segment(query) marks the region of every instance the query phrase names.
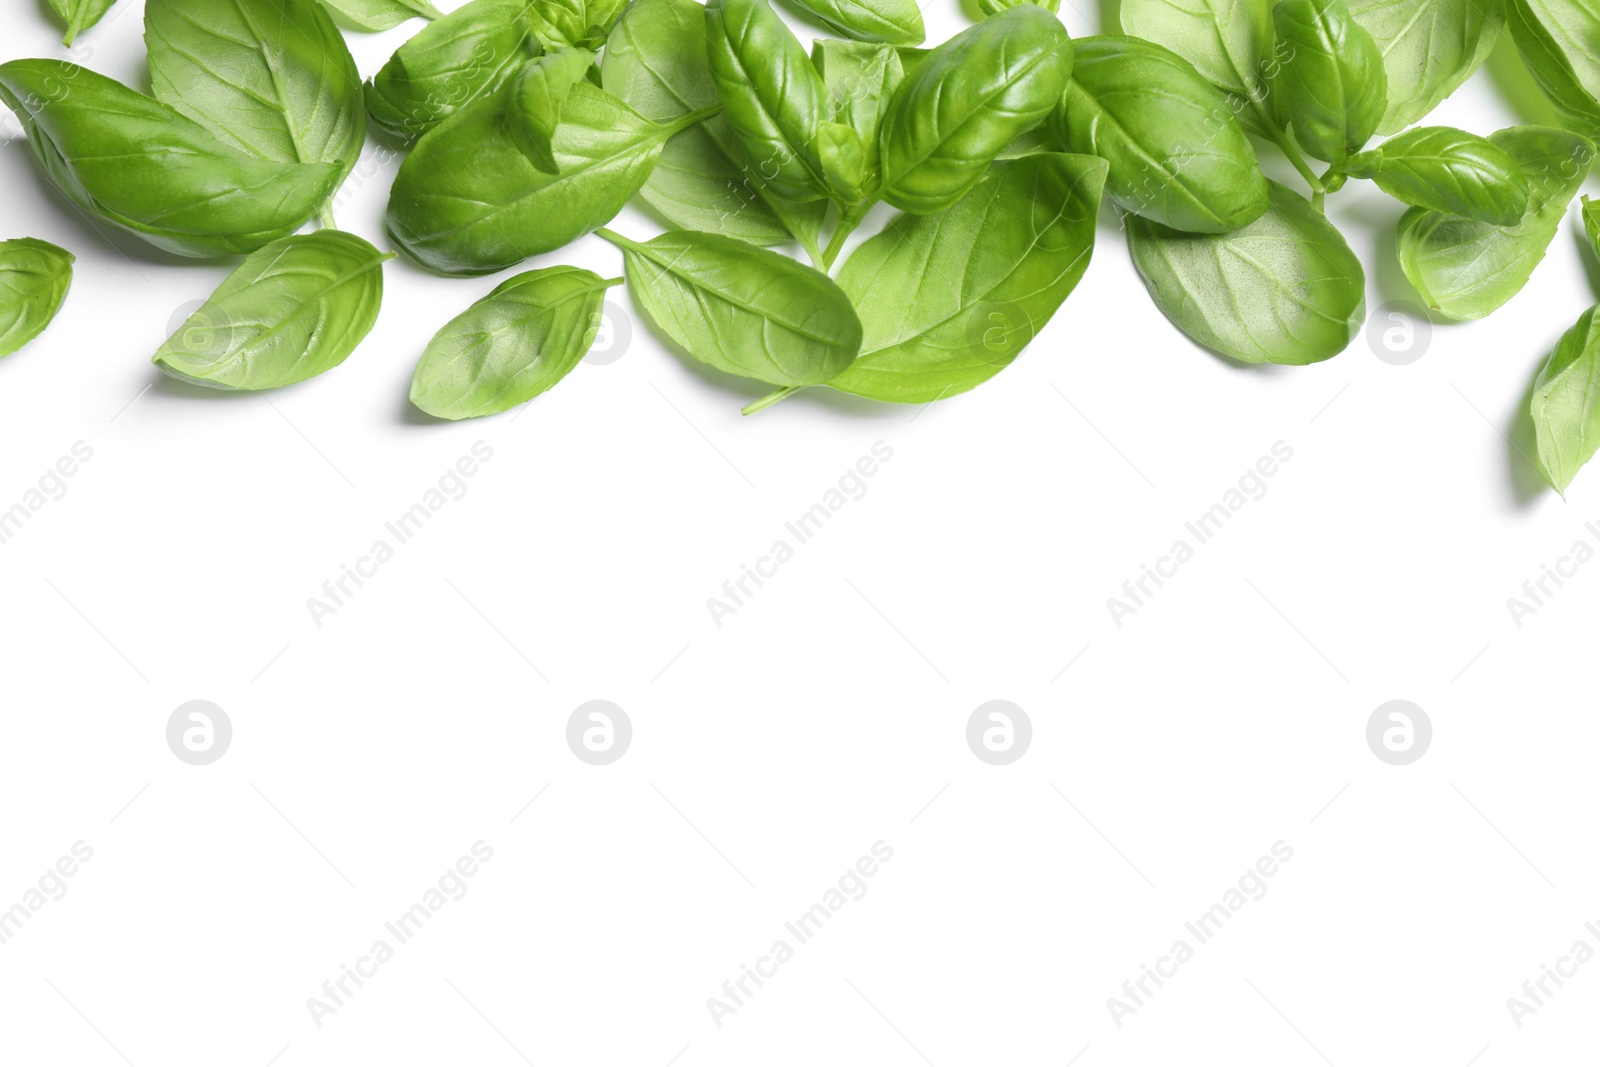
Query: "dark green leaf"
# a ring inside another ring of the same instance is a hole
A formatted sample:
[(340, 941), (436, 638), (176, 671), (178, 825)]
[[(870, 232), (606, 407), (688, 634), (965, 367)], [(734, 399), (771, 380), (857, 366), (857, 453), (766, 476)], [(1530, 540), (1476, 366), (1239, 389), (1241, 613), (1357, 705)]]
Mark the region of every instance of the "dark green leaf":
[(1595, 320), (1600, 308), (1590, 308), (1563, 337), (1543, 367), (1534, 384), (1531, 409), (1540, 463), (1548, 480), (1560, 492), (1565, 492), (1577, 473), (1600, 449), (1600, 331)]
[(52, 321), (66, 296), (72, 280), (73, 255), (57, 246), (31, 238), (21, 238), (0, 242), (0, 356), (10, 355), (39, 335)]
[(1280, 125), (1292, 126), (1297, 142), (1314, 157), (1334, 164), (1363, 148), (1375, 133), (1387, 108), (1387, 83), (1382, 56), (1370, 34), (1352, 19), (1344, 0), (1282, 0), (1272, 9), (1282, 60), (1280, 71), (1270, 84), (1271, 99)]
[(1403, 133), (1373, 150), (1352, 157), (1342, 169), (1354, 176), (1372, 179), (1381, 189), (1405, 203), (1503, 226), (1516, 225), (1526, 212), (1529, 199), (1529, 183), (1517, 161), (1488, 139), (1447, 127), (1422, 127)]
[(1377, 133), (1395, 134), (1422, 119), (1474, 73), (1493, 49), (1500, 36), (1503, 0), (1347, 0), (1352, 17), (1371, 34), (1383, 57), (1388, 93), (1387, 108)]
[(509, 127), (514, 139), (539, 169), (551, 174), (559, 172), (552, 150), (552, 139), (561, 120), (562, 108), (573, 86), (586, 78), (586, 73), (593, 68), (595, 53), (579, 48), (568, 48), (528, 61), (513, 90)]

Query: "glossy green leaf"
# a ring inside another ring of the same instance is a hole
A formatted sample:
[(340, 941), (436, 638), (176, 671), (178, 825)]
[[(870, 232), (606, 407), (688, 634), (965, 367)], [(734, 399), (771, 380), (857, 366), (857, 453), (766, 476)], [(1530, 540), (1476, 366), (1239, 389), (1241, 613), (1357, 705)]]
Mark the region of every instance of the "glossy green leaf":
[(1579, 471), (1600, 449), (1600, 330), (1595, 319), (1600, 308), (1590, 308), (1562, 338), (1536, 378), (1530, 405), (1540, 463), (1549, 482), (1563, 494)]
[(313, 377), (343, 363), (375, 325), (382, 299), (382, 264), (395, 255), (380, 252), (361, 238), (334, 229), (288, 237), (252, 253), (156, 353), (152, 360), (168, 375), (191, 383), (224, 390), (259, 390), (281, 387)]
[[(1031, 0), (977, 0), (977, 5), (984, 16), (991, 17), (1020, 4)], [(1042, 0), (1037, 5), (1052, 13), (1059, 13), (1059, 0)]]
[(1405, 274), (1430, 306), (1452, 319), (1469, 320), (1486, 317), (1520, 292), (1547, 251), (1594, 158), (1594, 148), (1586, 139), (1565, 131), (1538, 127), (1516, 127), (1495, 134), (1489, 139), (1516, 161), (1528, 180), (1530, 194), (1527, 212), (1515, 226), (1499, 226), (1441, 212), (1414, 207), (1399, 222), (1398, 255)]
[(1334, 164), (1363, 148), (1375, 133), (1387, 108), (1387, 80), (1382, 56), (1370, 34), (1352, 19), (1344, 0), (1281, 0), (1272, 9), (1282, 63), (1277, 77), (1270, 83), (1270, 97), (1280, 125), (1292, 127), (1298, 144), (1314, 157)]
[(1582, 212), (1586, 233), (1591, 246), (1595, 251), (1597, 256), (1600, 256), (1600, 202), (1592, 201), (1584, 195)]
[(561, 120), (562, 108), (573, 86), (585, 79), (595, 60), (595, 53), (578, 47), (560, 50), (529, 61), (515, 84), (510, 108), (509, 127), (514, 139), (539, 169), (551, 174), (558, 172), (551, 141)]
[(891, 99), (904, 78), (904, 71), (898, 50), (888, 45), (818, 39), (813, 46), (812, 62), (822, 77), (829, 94), (833, 121), (846, 125), (855, 131), (863, 146), (863, 193), (872, 197), (881, 183), (881, 125)]
[(53, 244), (30, 238), (0, 241), (0, 356), (6, 356), (18, 350), (39, 335), (52, 321), (63, 302), (70, 287), (75, 256)]
[(563, 48), (584, 47), (597, 50), (603, 44), (603, 38), (591, 38), (586, 0), (532, 0), (526, 15), (532, 22), (541, 45), (549, 52)]
[(1555, 104), (1564, 122), (1576, 131), (1592, 139), (1600, 138), (1600, 4), (1595, 0), (1508, 0), (1507, 26), (1514, 44), (1536, 82)]
[(630, 295), (660, 331), (692, 358), (725, 372), (781, 386), (815, 385), (835, 377), (856, 358), (862, 343), (862, 324), (848, 297), (829, 276), (779, 254), (717, 234), (688, 232), (664, 234), (642, 244), (606, 231), (605, 236), (623, 249)]
[(866, 159), (864, 146), (858, 133), (850, 126), (837, 123), (823, 123), (818, 129), (817, 142), (823, 170), (833, 196), (842, 203), (856, 203), (864, 198), (863, 187), (866, 177)]
[(815, 17), (844, 37), (863, 42), (878, 42), (901, 46), (918, 45), (924, 41), (926, 33), (921, 11), (915, 0), (789, 0), (797, 7)]
[(532, 0), (472, 0), (428, 25), (402, 45), (367, 84), (365, 93), (368, 112), (378, 126), (402, 141), (411, 142), (474, 101), (494, 94), (521, 71), (525, 62), (544, 51), (536, 35)]
[(79, 33), (94, 26), (115, 4), (117, 0), (50, 0), (50, 5), (66, 24), (67, 28), (63, 42), (67, 47), (71, 47)]
[(647, 179), (668, 136), (705, 116), (697, 112), (668, 125), (652, 123), (619, 100), (585, 81), (572, 86), (551, 146), (559, 174), (541, 172), (515, 142), (507, 128), (508, 91), (473, 103), (424, 137), (401, 166), (391, 191), (387, 226), (396, 243), (420, 263), (444, 274), (477, 274), (493, 272), (566, 245), (611, 220)]
[(1162, 46), (1131, 37), (1113, 36), (1077, 40), (1073, 76), (1049, 122), (1061, 144), (1073, 152), (1101, 156), (1111, 165), (1105, 191), (1124, 209), (1182, 231), (1216, 233), (1232, 231), (1260, 217), (1267, 209), (1267, 185), (1254, 150), (1219, 90), (1206, 81), (1187, 61)]
[(1273, 56), (1273, 32), (1270, 0), (1122, 0), (1120, 20), (1124, 32), (1160, 44), (1190, 62), (1211, 84), (1250, 103), (1238, 106), (1237, 111), (1263, 109), (1267, 98), (1266, 82)]
[(1093, 157), (1055, 153), (1034, 155), (994, 165), (974, 190), (943, 214), (901, 217), (866, 242), (845, 262), (838, 282), (860, 309), (865, 333), (860, 358), (828, 385), (864, 397), (899, 403), (927, 403), (971, 390), (1005, 369), (1033, 341), (1076, 286), (1090, 263), (1106, 162)]
[(1470, 77), (1490, 54), (1501, 35), (1503, 0), (1346, 0), (1353, 18), (1371, 34), (1383, 57), (1388, 93), (1387, 108), (1377, 133), (1394, 134), (1422, 119)]
[(586, 9), (588, 23), (591, 29), (600, 31), (602, 36), (607, 35), (612, 31), (629, 6), (629, 0), (590, 0)]
[(360, 77), (350, 53), (327, 11), (313, 0), (145, 0), (145, 33), (154, 96), (204, 127), (224, 143), (248, 155), (280, 162), (337, 163), (346, 174), (358, 158), (367, 131)]
[(209, 257), (247, 253), (298, 229), (335, 190), (342, 172), (336, 164), (289, 164), (249, 157), (228, 147), (201, 126), (169, 106), (86, 69), (68, 63), (45, 60), (20, 60), (0, 65), (0, 97), (19, 117), (50, 181), (77, 206), (168, 251), (187, 256)]
[(1134, 216), (1127, 220), (1128, 240), (1134, 261), (1159, 309), (1183, 332), (1210, 350), (1246, 363), (1309, 364), (1329, 359), (1343, 351), (1365, 323), (1364, 269), (1340, 233), (1304, 199), (1278, 183), (1270, 183), (1270, 209), (1260, 220), (1225, 236), (1183, 234)]
[(553, 387), (579, 364), (593, 344), (600, 325), (606, 290), (623, 279), (604, 280), (588, 270), (561, 266), (526, 272), (512, 277), (444, 326), (430, 341), (416, 369), (410, 392), (411, 403), (438, 418), (461, 419), (495, 414), (520, 405)]
[(881, 126), (882, 199), (910, 214), (930, 214), (949, 208), (979, 181), (992, 160), (1017, 135), (1039, 124), (1059, 102), (1073, 69), (1073, 45), (1059, 19), (1036, 6), (1027, 3), (980, 22), (935, 49), (909, 73), (894, 94)]
[(1348, 174), (1373, 180), (1381, 189), (1405, 203), (1503, 226), (1516, 225), (1526, 213), (1529, 200), (1529, 183), (1517, 161), (1490, 140), (1449, 127), (1424, 127), (1405, 132), (1370, 151), (1351, 158), (1343, 168)]
[(340, 20), (357, 29), (371, 32), (389, 29), (413, 18), (438, 19), (443, 16), (429, 0), (320, 0)]

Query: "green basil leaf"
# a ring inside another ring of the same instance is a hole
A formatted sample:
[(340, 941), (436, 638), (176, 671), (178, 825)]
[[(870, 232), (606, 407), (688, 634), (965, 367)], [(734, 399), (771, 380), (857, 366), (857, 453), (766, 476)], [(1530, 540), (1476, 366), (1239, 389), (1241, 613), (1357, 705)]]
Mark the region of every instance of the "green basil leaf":
[(1530, 184), (1528, 212), (1515, 226), (1499, 226), (1441, 212), (1414, 207), (1399, 222), (1398, 254), (1406, 276), (1432, 308), (1455, 320), (1471, 320), (1487, 316), (1520, 292), (1547, 251), (1594, 158), (1595, 148), (1583, 137), (1564, 131), (1538, 127), (1518, 127), (1498, 132), (1489, 139), (1516, 161)]
[(279, 162), (338, 163), (346, 175), (358, 158), (367, 131), (360, 77), (350, 52), (328, 13), (314, 0), (146, 0), (145, 31), (154, 96), (207, 129), (221, 141), (245, 154)]
[(507, 131), (508, 92), (473, 103), (427, 134), (402, 164), (391, 191), (387, 228), (398, 245), (424, 266), (446, 274), (487, 274), (561, 247), (609, 222), (646, 181), (669, 135), (705, 116), (695, 112), (668, 126), (650, 122), (621, 101), (584, 81), (572, 86), (551, 149), (560, 173), (553, 175), (537, 169)]
[(1513, 226), (1523, 218), (1529, 203), (1529, 183), (1517, 161), (1490, 140), (1449, 127), (1422, 127), (1403, 133), (1371, 151), (1352, 157), (1343, 168), (1347, 174), (1373, 180), (1381, 189), (1405, 203), (1503, 226)]
[(1555, 104), (1565, 124), (1592, 139), (1600, 138), (1600, 7), (1590, 0), (1508, 0), (1507, 24), (1512, 40), (1536, 82)]
[(848, 297), (830, 277), (780, 254), (717, 234), (688, 232), (664, 234), (642, 244), (603, 230), (602, 235), (623, 249), (630, 294), (656, 327), (689, 356), (718, 370), (780, 386), (817, 385), (838, 375), (856, 358), (862, 343), (862, 324)]
[[(984, 17), (992, 17), (1021, 3), (1030, 2), (1032, 0), (977, 0), (977, 5)], [(1059, 13), (1059, 0), (1040, 0), (1037, 5), (1052, 13)]]
[(859, 247), (841, 269), (839, 284), (860, 309), (865, 333), (860, 357), (828, 385), (846, 392), (888, 402), (925, 403), (971, 390), (1006, 368), (1039, 333), (1076, 286), (1090, 263), (1106, 162), (1093, 157), (1052, 152), (995, 164), (972, 192), (943, 214), (901, 217)]
[(1183, 234), (1134, 216), (1127, 218), (1128, 241), (1135, 262), (1157, 306), (1184, 333), (1211, 350), (1241, 362), (1304, 365), (1332, 358), (1347, 348), (1365, 321), (1365, 281), (1362, 266), (1340, 233), (1303, 198), (1275, 182), (1270, 184), (1270, 209), (1261, 219), (1238, 231), (1220, 236)]
[(921, 11), (915, 0), (789, 0), (797, 7), (815, 17), (844, 37), (857, 41), (907, 46), (922, 44), (926, 33)]
[(18, 350), (39, 335), (52, 321), (64, 300), (70, 287), (75, 256), (53, 244), (30, 238), (0, 241), (0, 356), (6, 356)]
[(592, 32), (596, 31), (603, 37), (610, 34), (629, 6), (629, 0), (591, 0), (587, 5), (587, 21)]
[(1377, 132), (1386, 135), (1397, 133), (1422, 119), (1470, 77), (1488, 56), (1500, 36), (1503, 0), (1346, 0), (1353, 18), (1371, 34), (1383, 57), (1388, 93), (1387, 107)]
[(520, 72), (525, 62), (544, 51), (536, 35), (532, 0), (473, 0), (427, 26), (403, 44), (366, 85), (367, 111), (378, 126), (401, 141), (412, 142), (473, 101), (492, 95)]
[(1582, 213), (1586, 232), (1591, 246), (1595, 251), (1597, 256), (1600, 256), (1600, 202), (1592, 201), (1588, 196), (1584, 196)]
[(370, 32), (389, 29), (410, 19), (419, 17), (434, 20), (444, 17), (429, 0), (320, 0), (323, 4), (333, 12), (337, 18), (357, 29)]
[(382, 264), (395, 254), (381, 252), (359, 237), (333, 229), (288, 237), (252, 253), (154, 355), (153, 360), (166, 374), (189, 383), (225, 390), (260, 390), (280, 387), (311, 378), (341, 364), (370, 331), (377, 319), (382, 297)]
[(1281, 126), (1292, 126), (1297, 142), (1314, 157), (1334, 164), (1361, 150), (1374, 135), (1385, 113), (1388, 97), (1383, 58), (1370, 34), (1353, 20), (1344, 0), (1282, 0), (1273, 7), (1273, 17), (1283, 62), (1270, 87), (1271, 101)]
[(79, 33), (94, 26), (114, 5), (117, 0), (50, 0), (50, 4), (57, 14), (66, 22), (67, 28), (63, 42), (65, 46), (71, 47)]
[(444, 326), (429, 343), (415, 371), (410, 393), (411, 403), (430, 415), (454, 420), (500, 413), (530, 400), (553, 387), (579, 364), (591, 347), (599, 329), (606, 290), (623, 279), (604, 280), (590, 271), (564, 265), (515, 275)]
[(527, 11), (541, 45), (548, 51), (591, 45), (597, 49), (604, 40), (590, 41), (586, 0), (532, 0)]
[(932, 51), (898, 87), (883, 120), (881, 138), (883, 179), (882, 198), (897, 208), (913, 214), (929, 214), (948, 209), (979, 181), (989, 164), (1015, 136), (1039, 124), (1060, 99), (1073, 69), (1073, 44), (1058, 18), (1031, 4), (1024, 4), (978, 23)]
[(881, 183), (881, 125), (890, 101), (904, 78), (904, 71), (899, 52), (889, 45), (825, 40), (814, 42), (812, 61), (822, 78), (831, 100), (833, 120), (853, 128), (862, 142), (864, 153), (863, 193), (874, 196)]
[(814, 142), (817, 128), (826, 114), (826, 90), (802, 46), (765, 0), (708, 0), (706, 7), (709, 64), (725, 116), (743, 147), (746, 160), (777, 194), (802, 203), (827, 197), (828, 189)]
[(1549, 482), (1563, 494), (1579, 471), (1600, 449), (1600, 331), (1595, 320), (1600, 308), (1590, 308), (1562, 338), (1536, 378), (1530, 405), (1540, 463)]
[(866, 158), (864, 146), (859, 135), (851, 126), (836, 123), (823, 123), (819, 128), (817, 140), (822, 167), (832, 193), (841, 203), (858, 203), (864, 198), (863, 187), (866, 176)]
[(168, 251), (186, 256), (209, 257), (247, 253), (298, 229), (329, 198), (340, 180), (341, 168), (333, 164), (290, 164), (252, 158), (226, 146), (201, 126), (165, 104), (82, 67), (50, 60), (20, 60), (0, 65), (0, 98), (17, 114), (50, 181), (75, 205)]
[(567, 48), (529, 61), (517, 81), (513, 93), (509, 127), (514, 138), (536, 167), (550, 174), (559, 173), (552, 147), (552, 139), (561, 119), (562, 108), (573, 86), (586, 78), (587, 72), (593, 68), (596, 53), (580, 48)]
[[(818, 241), (828, 205), (823, 201), (797, 205), (778, 196), (744, 162), (744, 153), (725, 117), (718, 115), (678, 133), (664, 147), (658, 165), (640, 192), (640, 198), (673, 228), (716, 231), (760, 245), (780, 244), (795, 237), (814, 245)], [(604, 88), (655, 122), (669, 122), (718, 103), (716, 85), (710, 73), (703, 6), (693, 0), (638, 0), (630, 6), (609, 37), (601, 65)]]
[(1112, 36), (1077, 40), (1073, 75), (1049, 123), (1060, 141), (1071, 152), (1102, 156), (1110, 165), (1105, 191), (1124, 209), (1182, 231), (1214, 233), (1230, 232), (1259, 218), (1268, 209), (1267, 185), (1252, 145), (1218, 89), (1209, 83), (1185, 60), (1164, 47), (1132, 37)]
[(1244, 99), (1240, 109), (1261, 110), (1267, 97), (1266, 74), (1274, 50), (1270, 0), (1123, 0), (1120, 18), (1123, 32), (1160, 44), (1190, 62), (1205, 79), (1226, 92)]

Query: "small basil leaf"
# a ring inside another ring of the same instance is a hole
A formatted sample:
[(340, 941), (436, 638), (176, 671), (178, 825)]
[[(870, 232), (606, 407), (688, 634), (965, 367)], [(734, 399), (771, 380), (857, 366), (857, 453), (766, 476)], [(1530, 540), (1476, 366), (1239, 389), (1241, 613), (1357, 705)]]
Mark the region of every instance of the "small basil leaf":
[(63, 42), (65, 46), (71, 47), (79, 33), (94, 26), (109, 10), (117, 0), (50, 0), (50, 4), (57, 14), (66, 22), (67, 28)]
[(165, 104), (82, 67), (50, 60), (20, 60), (0, 65), (0, 98), (17, 114), (50, 181), (75, 205), (170, 252), (198, 258), (248, 253), (299, 228), (329, 198), (340, 180), (341, 167), (333, 164), (289, 164), (249, 157), (224, 145), (200, 125)]
[(860, 310), (865, 333), (860, 357), (828, 385), (834, 388), (881, 401), (922, 404), (971, 390), (1009, 366), (1063, 304), (1090, 264), (1106, 163), (1094, 157), (1051, 153), (996, 164), (972, 192), (943, 214), (902, 217), (862, 244), (843, 266), (838, 282)]
[(1591, 247), (1595, 250), (1596, 255), (1600, 255), (1600, 202), (1590, 200), (1589, 196), (1584, 196), (1582, 213), (1586, 231)]
[(1270, 209), (1261, 219), (1238, 231), (1220, 236), (1182, 234), (1135, 216), (1126, 220), (1130, 250), (1157, 306), (1177, 327), (1202, 346), (1241, 362), (1304, 365), (1329, 359), (1346, 349), (1365, 321), (1364, 269), (1340, 233), (1307, 201), (1281, 185), (1270, 182)]
[(1389, 100), (1377, 133), (1391, 135), (1417, 123), (1470, 77), (1489, 56), (1500, 36), (1502, 0), (1346, 0), (1353, 18), (1370, 33), (1382, 54)]
[(253, 252), (155, 354), (153, 361), (168, 375), (197, 385), (226, 390), (259, 390), (279, 387), (311, 378), (341, 364), (370, 331), (377, 319), (382, 297), (382, 264), (395, 254), (382, 253), (359, 237), (333, 229), (289, 237)]
[(823, 170), (833, 196), (841, 202), (853, 204), (863, 199), (862, 189), (866, 175), (866, 162), (865, 149), (859, 135), (851, 126), (836, 123), (823, 123), (818, 130), (818, 148)]
[(333, 12), (337, 18), (357, 29), (371, 32), (389, 29), (413, 18), (435, 20), (444, 17), (429, 0), (320, 0), (323, 4)]
[(831, 100), (833, 120), (851, 127), (860, 138), (864, 151), (863, 193), (874, 196), (881, 181), (881, 156), (880, 137), (883, 118), (895, 91), (905, 78), (899, 51), (887, 45), (827, 40), (817, 40), (813, 46), (812, 61), (822, 78)]
[(1112, 36), (1077, 40), (1073, 75), (1049, 123), (1062, 144), (1072, 152), (1102, 156), (1110, 165), (1106, 188), (1112, 199), (1126, 210), (1185, 232), (1227, 233), (1257, 219), (1267, 210), (1267, 185), (1250, 142), (1218, 89), (1207, 82), (1188, 62), (1164, 47), (1132, 37)]
[[(581, 46), (588, 43), (589, 27), (585, 0), (530, 0), (526, 13), (543, 48), (548, 51)], [(594, 42), (596, 48), (603, 42)]]
[(1590, 308), (1562, 338), (1536, 378), (1530, 405), (1540, 463), (1549, 482), (1563, 494), (1578, 472), (1600, 449), (1600, 330), (1595, 319), (1600, 308)]
[(882, 199), (910, 214), (931, 214), (949, 208), (977, 183), (990, 163), (1015, 136), (1039, 124), (1060, 99), (1073, 68), (1073, 44), (1058, 18), (1031, 4), (1025, 4), (978, 23), (932, 51), (907, 76), (893, 96), (881, 127)]
[(1375, 133), (1387, 107), (1387, 85), (1382, 56), (1370, 34), (1352, 19), (1344, 0), (1281, 0), (1272, 11), (1283, 62), (1269, 89), (1273, 106), (1281, 125), (1292, 126), (1298, 144), (1315, 157), (1333, 164), (1362, 149)]
[[(982, 14), (986, 17), (992, 17), (1021, 3), (1030, 2), (1030, 0), (977, 0), (977, 5)], [(1059, 0), (1040, 0), (1037, 5), (1052, 13), (1059, 13)]]
[(905, 46), (922, 44), (926, 31), (920, 8), (913, 0), (789, 0), (793, 5), (812, 15), (843, 36), (857, 41)]
[(592, 33), (598, 30), (598, 35), (603, 38), (611, 33), (629, 5), (629, 0), (590, 0), (586, 8), (586, 19)]
[(1342, 169), (1353, 176), (1372, 179), (1382, 190), (1405, 203), (1503, 226), (1516, 225), (1527, 211), (1530, 185), (1517, 161), (1488, 139), (1448, 127), (1422, 127), (1403, 133), (1373, 150), (1352, 157)]
[(726, 118), (743, 147), (747, 161), (779, 195), (801, 202), (824, 199), (829, 193), (814, 143), (817, 128), (826, 113), (826, 89), (798, 40), (764, 0), (710, 0), (705, 7), (709, 65)]
[(691, 357), (718, 370), (780, 386), (814, 386), (835, 377), (857, 357), (862, 341), (862, 324), (849, 298), (829, 276), (779, 254), (717, 234), (688, 232), (664, 234), (641, 244), (603, 230), (602, 235), (623, 249), (630, 295), (660, 331)]
[(538, 168), (550, 174), (559, 173), (552, 148), (552, 139), (561, 119), (562, 108), (573, 86), (586, 78), (586, 73), (594, 67), (595, 53), (579, 48), (568, 48), (528, 61), (513, 90), (509, 127), (515, 140)]
[(561, 266), (516, 274), (443, 327), (430, 341), (416, 369), (410, 392), (411, 403), (430, 415), (454, 420), (505, 412), (549, 390), (578, 365), (593, 344), (600, 325), (605, 291), (623, 279), (604, 280), (588, 270)]
[(1511, 38), (1537, 84), (1555, 104), (1565, 124), (1592, 139), (1600, 137), (1600, 12), (1591, 1), (1575, 0), (1508, 0), (1507, 24)]
[(1123, 32), (1162, 45), (1190, 62), (1211, 84), (1242, 99), (1241, 107), (1263, 112), (1267, 95), (1265, 74), (1272, 56), (1273, 32), (1269, 0), (1123, 0), (1120, 16)]
[(30, 237), (0, 242), (0, 356), (12, 354), (39, 335), (52, 321), (64, 300), (71, 284), (74, 255), (56, 246)]
[(367, 111), (378, 126), (403, 142), (412, 142), (460, 109), (495, 92), (519, 73), (525, 62), (543, 52), (530, 13), (535, 5), (527, 0), (473, 0), (428, 25), (402, 45), (366, 85)]
[(1586, 139), (1564, 131), (1538, 127), (1518, 127), (1498, 132), (1489, 139), (1516, 160), (1527, 179), (1531, 193), (1527, 213), (1515, 226), (1503, 227), (1437, 211), (1414, 208), (1399, 221), (1398, 255), (1406, 276), (1432, 308), (1455, 320), (1471, 320), (1487, 316), (1520, 292), (1547, 251), (1594, 158), (1594, 148)]

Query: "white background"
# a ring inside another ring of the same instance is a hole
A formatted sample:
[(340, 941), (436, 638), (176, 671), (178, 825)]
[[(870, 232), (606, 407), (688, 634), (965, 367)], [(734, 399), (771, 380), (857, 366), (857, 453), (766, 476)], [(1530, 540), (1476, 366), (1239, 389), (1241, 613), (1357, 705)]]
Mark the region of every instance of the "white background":
[[(631, 348), (611, 365), (586, 365), (518, 416), (439, 425), (408, 412), (406, 386), (427, 336), (502, 279), (444, 280), (394, 260), (379, 325), (344, 367), (272, 395), (217, 395), (163, 380), (148, 361), (183, 307), (206, 297), (231, 266), (166, 259), (132, 238), (103, 236), (42, 184), (23, 141), (0, 144), (0, 237), (35, 235), (78, 254), (74, 289), (49, 333), (0, 365), (0, 509), (11, 505), (80, 440), (94, 456), (0, 553), (0, 645), (8, 669), (0, 769), (0, 909), (12, 905), (80, 839), (95, 855), (0, 953), (0, 1062), (150, 1067), (390, 1063), (711, 1065), (1234, 1062), (1282, 1065), (1571, 1063), (1591, 1055), (1600, 965), (1584, 968), (1519, 1030), (1505, 1002), (1600, 920), (1600, 869), (1593, 852), (1597, 566), (1585, 567), (1519, 629), (1505, 603), (1600, 521), (1600, 470), (1581, 474), (1566, 502), (1535, 486), (1524, 412), (1532, 377), (1557, 338), (1596, 297), (1575, 211), (1528, 290), (1487, 322), (1436, 328), (1423, 359), (1394, 367), (1364, 340), (1315, 368), (1238, 368), (1193, 347), (1151, 307), (1108, 212), (1088, 278), (1019, 364), (976, 392), (922, 411), (813, 392), (750, 419), (738, 411), (757, 391), (682, 364), (633, 322)], [(1280, 440), (1294, 458), (1147, 606), (1117, 628), (1105, 603)], [(495, 852), (456, 900), (319, 1029), (306, 1005), (480, 839)], [(307, 601), (481, 440), (494, 455), (422, 532), (319, 629)], [(1281, 839), (1295, 858), (1143, 1008), (1116, 1027), (1106, 1004)], [(895, 858), (720, 1029), (705, 1005), (880, 839)], [(881, 440), (894, 455), (826, 528), (719, 629), (705, 604)], [(1369, 269), (1369, 305), (1414, 299), (1392, 258), (1398, 203), (1353, 187), (1331, 209)], [(1433, 746), (1419, 763), (1393, 768), (1367, 749), (1366, 720), (1389, 699), (1411, 699), (1432, 717)], [(220, 763), (192, 768), (166, 748), (168, 715), (196, 697), (225, 708), (235, 737)], [(980, 763), (964, 740), (971, 711), (1002, 697), (1032, 717), (1032, 749), (1007, 768)], [(596, 697), (626, 708), (635, 738), (620, 762), (589, 767), (564, 742), (569, 714)], [(1539, 115), (1510, 106), (1504, 54), (1432, 116), (1482, 133)], [(143, 87), (140, 5), (125, 1), (79, 44), (88, 66)], [(0, 58), (62, 55), (58, 27), (30, 0), (0, 15)], [(340, 223), (379, 244), (392, 162), (341, 202)], [(367, 76), (420, 23), (349, 41)], [(545, 259), (620, 273), (618, 253), (593, 237)], [(934, 42), (967, 24), (949, 0), (927, 11)], [(649, 236), (655, 224), (630, 210), (616, 228)], [(1095, 24), (1067, 6), (1074, 35)]]

